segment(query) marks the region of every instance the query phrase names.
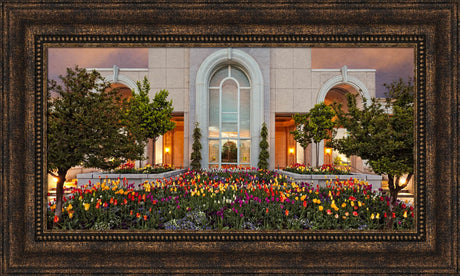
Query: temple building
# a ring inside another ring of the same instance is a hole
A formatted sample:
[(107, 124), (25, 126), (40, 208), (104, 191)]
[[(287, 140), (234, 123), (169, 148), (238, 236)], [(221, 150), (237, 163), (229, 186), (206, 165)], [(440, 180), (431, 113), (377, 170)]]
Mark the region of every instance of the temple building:
[[(120, 68), (116, 65), (111, 68), (87, 68), (97, 70), (116, 87), (128, 95), (131, 90), (137, 91), (136, 81), (141, 81), (146, 75), (151, 85), (151, 97), (161, 89), (167, 89), (174, 108), (173, 119), (177, 127), (164, 135), (154, 143), (150, 142), (146, 149), (147, 159), (139, 164), (167, 163), (180, 167), (189, 167), (192, 142), (192, 135), (195, 122), (199, 123), (202, 135), (202, 168), (249, 167), (257, 167), (258, 160), (261, 126), (265, 122), (269, 130), (270, 168), (282, 168), (295, 163), (305, 163), (314, 165), (316, 161), (316, 147), (311, 145), (305, 151), (295, 141), (290, 133), (294, 128), (293, 114), (307, 112), (317, 103), (346, 102), (345, 94), (350, 93), (359, 95), (359, 101), (375, 97), (375, 69), (349, 69), (345, 66), (335, 69), (312, 69), (311, 48), (150, 48), (148, 56), (148, 68)], [(348, 158), (329, 148), (325, 148), (322, 141), (319, 152), (319, 164), (329, 164), (339, 161), (352, 167), (352, 171), (367, 172), (368, 168), (358, 156)], [(340, 128), (337, 135), (346, 135), (346, 131)]]

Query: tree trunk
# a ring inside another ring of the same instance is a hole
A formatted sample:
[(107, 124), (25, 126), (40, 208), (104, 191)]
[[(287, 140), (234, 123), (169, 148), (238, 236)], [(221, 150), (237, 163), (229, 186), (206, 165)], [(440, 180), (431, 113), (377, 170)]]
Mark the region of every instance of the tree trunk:
[(61, 168), (58, 172), (58, 180), (56, 186), (56, 205), (55, 214), (59, 219), (60, 222), (62, 215), (63, 200), (64, 192), (64, 186), (63, 188), (66, 178), (67, 170), (61, 170)]
[(405, 188), (411, 179), (413, 174), (409, 173), (406, 179), (406, 181), (403, 185), (399, 185), (400, 177), (398, 176), (397, 175), (396, 180), (394, 175), (388, 175), (388, 184), (390, 195), (389, 210), (389, 214), (387, 214), (386, 224), (385, 225), (385, 229), (391, 230), (393, 227), (394, 222), (393, 213), (394, 211), (397, 207), (397, 198), (400, 191)]

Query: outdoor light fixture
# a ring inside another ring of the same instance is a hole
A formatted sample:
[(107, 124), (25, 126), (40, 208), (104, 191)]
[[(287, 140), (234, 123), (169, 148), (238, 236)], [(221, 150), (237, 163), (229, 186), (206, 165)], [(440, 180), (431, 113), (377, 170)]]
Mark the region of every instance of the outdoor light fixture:
[(331, 148), (326, 148), (325, 150), (326, 154), (331, 154), (332, 151)]
[(401, 177), (399, 181), (399, 184), (402, 185), (406, 184), (406, 179), (407, 181), (406, 177)]
[(294, 154), (294, 148), (290, 148), (289, 151), (290, 154)]
[(169, 153), (170, 152), (170, 148), (169, 147), (165, 147), (165, 153)]

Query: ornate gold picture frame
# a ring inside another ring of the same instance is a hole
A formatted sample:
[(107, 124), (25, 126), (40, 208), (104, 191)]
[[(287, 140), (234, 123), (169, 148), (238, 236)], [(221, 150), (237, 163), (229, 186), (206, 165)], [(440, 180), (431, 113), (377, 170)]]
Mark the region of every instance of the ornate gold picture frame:
[[(183, 1), (120, 1), (66, 2), (2, 1), (2, 130), (0, 135), (2, 142), (1, 182), (2, 208), (2, 273), (78, 273), (223, 273), (404, 273), (458, 273), (458, 175), (459, 169), (458, 106), (458, 1), (429, 2), (419, 1), (407, 3), (360, 1), (347, 2), (273, 1)], [(415, 177), (416, 227), (413, 231), (215, 231), (51, 231), (46, 228), (46, 109), (47, 49), (51, 47), (409, 47), (414, 49), (416, 97), (415, 131), (416, 159)]]

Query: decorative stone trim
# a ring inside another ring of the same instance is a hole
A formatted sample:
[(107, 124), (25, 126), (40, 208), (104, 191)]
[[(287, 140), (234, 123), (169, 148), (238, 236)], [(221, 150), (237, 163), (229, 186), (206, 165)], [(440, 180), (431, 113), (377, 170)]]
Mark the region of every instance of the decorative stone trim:
[(203, 145), (202, 152), (202, 159), (201, 163), (203, 168), (207, 168), (209, 152), (208, 147), (208, 112), (209, 100), (208, 83), (212, 73), (218, 66), (230, 63), (241, 65), (249, 76), (251, 84), (250, 110), (251, 152), (251, 166), (256, 166), (258, 158), (261, 126), (264, 121), (264, 83), (261, 70), (255, 59), (243, 51), (236, 49), (229, 48), (216, 51), (210, 55), (203, 61), (198, 70), (196, 78), (196, 98), (195, 102), (196, 106), (196, 119), (202, 132), (201, 144)]
[(157, 174), (117, 174), (94, 172), (96, 173), (77, 174), (77, 182), (79, 188), (89, 183), (90, 180), (94, 184), (98, 182), (116, 180), (120, 179), (120, 181), (126, 181), (126, 183), (131, 184), (138, 185), (143, 183), (147, 181), (150, 182), (160, 179), (174, 177), (183, 173), (187, 170), (186, 169), (176, 170)]
[(317, 184), (321, 187), (326, 187), (326, 181), (331, 180), (339, 179), (340, 181), (347, 180), (351, 178), (360, 180), (365, 181), (372, 185), (372, 189), (377, 192), (381, 188), (382, 184), (382, 176), (378, 175), (366, 174), (360, 174), (352, 173), (348, 175), (330, 175), (308, 174), (300, 174), (289, 172), (282, 170), (275, 170), (275, 171), (288, 177), (292, 178), (297, 182), (306, 182), (316, 186)]

